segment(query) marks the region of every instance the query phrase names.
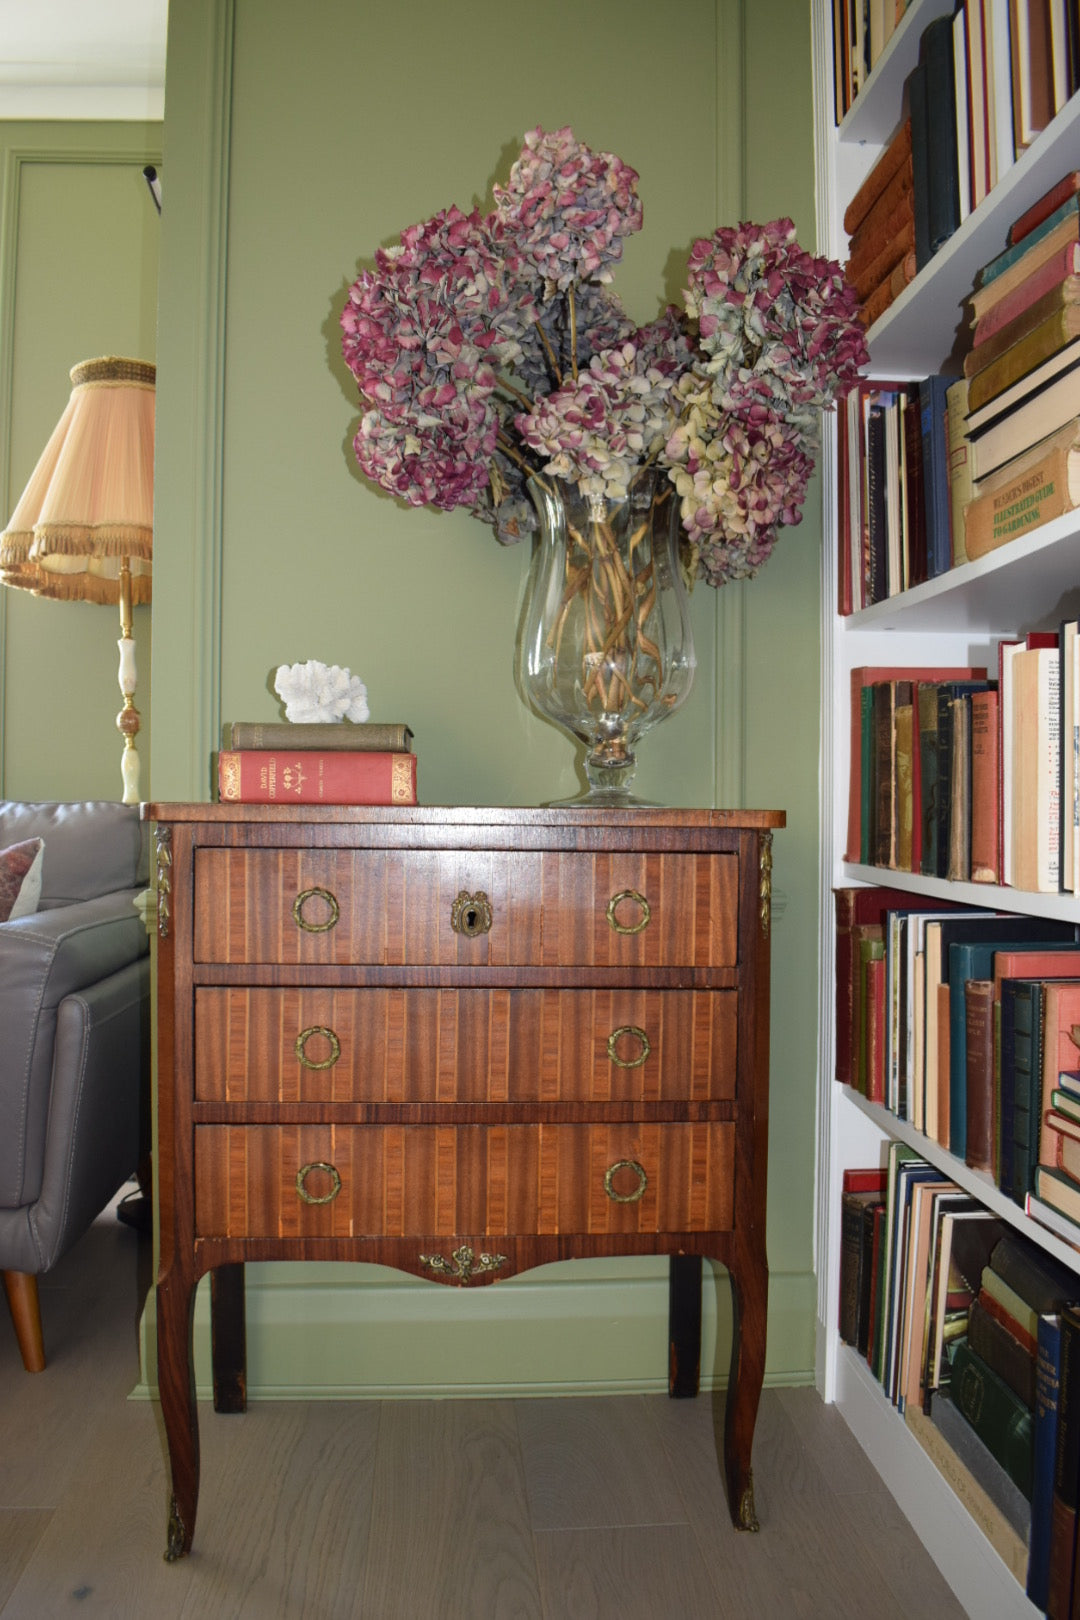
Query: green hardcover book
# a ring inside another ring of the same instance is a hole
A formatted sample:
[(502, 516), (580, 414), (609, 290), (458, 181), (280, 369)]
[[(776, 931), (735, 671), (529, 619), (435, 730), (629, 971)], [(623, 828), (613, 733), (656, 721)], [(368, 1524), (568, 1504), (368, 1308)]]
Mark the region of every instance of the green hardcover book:
[(952, 1360), (951, 1398), (975, 1432), (1030, 1502), (1033, 1483), (1034, 1427), (1032, 1412), (1001, 1378), (975, 1354), (966, 1339), (956, 1345)]

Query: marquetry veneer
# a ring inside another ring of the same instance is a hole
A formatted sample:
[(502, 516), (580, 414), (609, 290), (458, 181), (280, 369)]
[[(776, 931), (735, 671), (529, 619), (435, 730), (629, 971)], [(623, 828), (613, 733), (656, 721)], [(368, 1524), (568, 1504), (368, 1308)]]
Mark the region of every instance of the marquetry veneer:
[(190, 1549), (198, 1497), (198, 1437), (191, 1352), (191, 1313), (197, 1278), (212, 1272), (216, 1405), (243, 1408), (243, 1262), (248, 1259), (368, 1259), (459, 1285), (478, 1285), (554, 1259), (653, 1252), (672, 1256), (671, 1392), (697, 1390), (701, 1256), (716, 1258), (731, 1272), (735, 1316), (723, 1458), (735, 1524), (755, 1528), (750, 1456), (764, 1366), (767, 1280), (765, 1245), (771, 836), (780, 812), (296, 808), (168, 804), (147, 807), (157, 825), (159, 1188), (158, 1377), (172, 1473), (168, 1556)]

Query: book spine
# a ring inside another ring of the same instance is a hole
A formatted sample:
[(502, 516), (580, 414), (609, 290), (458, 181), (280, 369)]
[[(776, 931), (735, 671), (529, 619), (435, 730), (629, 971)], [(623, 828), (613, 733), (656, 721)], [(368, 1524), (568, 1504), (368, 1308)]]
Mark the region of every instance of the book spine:
[(956, 110), (951, 16), (945, 16), (930, 23), (922, 34), (921, 49), (925, 49), (926, 67), (928, 207), (930, 254), (937, 252), (958, 228), (960, 222), (959, 207)]
[(1072, 171), (1041, 197), (1013, 223), (1008, 232), (1009, 245), (1015, 245), (1028, 235), (1040, 224), (1047, 219), (1071, 197), (1080, 191), (1080, 171)]
[(927, 69), (925, 61), (919, 61), (910, 74), (907, 83), (910, 114), (913, 175), (914, 230), (917, 267), (921, 271), (930, 260), (929, 143), (929, 121), (927, 95)]
[(997, 787), (999, 764), (998, 692), (992, 688), (982, 692), (973, 692), (971, 699), (971, 828), (970, 861), (972, 882), (998, 883), (998, 796)]
[(964, 986), (966, 1053), (965, 1070), (967, 1129), (964, 1161), (973, 1169), (991, 1172), (993, 1156), (993, 981), (967, 980)]
[(990, 296), (996, 289), (990, 287), (977, 308), (973, 297), (971, 301), (976, 317), (972, 338), (973, 344), (977, 345), (993, 334), (1063, 280), (1080, 272), (1080, 243), (1070, 243), (1037, 267), (1021, 282), (999, 296), (996, 302), (990, 302)]
[(911, 146), (911, 121), (906, 118), (847, 206), (844, 217), (844, 229), (849, 237), (857, 231), (872, 207), (898, 171), (910, 160)]
[(957, 1346), (953, 1359), (951, 1389), (952, 1398), (973, 1429), (1028, 1499), (1032, 1491), (1034, 1427), (1031, 1412), (996, 1374), (977, 1356), (968, 1343), (961, 1341)]
[(1065, 305), (969, 380), (967, 409), (973, 412), (988, 403), (1043, 362), (1060, 351), (1075, 333), (1076, 305)]
[[(1067, 276), (1052, 286), (1031, 304), (1003, 326), (974, 345), (964, 359), (964, 372), (970, 379), (1003, 355), (1006, 351), (1049, 318), (1075, 309), (1080, 293), (1080, 277)], [(1075, 315), (1065, 317), (1067, 321), (1075, 321)]]
[(975, 278), (977, 287), (987, 286), (1005, 271), (1020, 261), (1031, 248), (1044, 239), (1067, 219), (1076, 218), (1078, 211), (1078, 200), (1074, 196), (1068, 198), (1027, 233), (1025, 238), (1017, 243), (1012, 243), (1000, 254), (981, 268)]
[(1012, 482), (991, 493), (976, 496), (964, 509), (965, 542), (969, 561), (977, 559), (1020, 535), (1073, 509), (1076, 505), (1071, 488), (1071, 469), (1077, 463), (1073, 452), (1059, 447), (1049, 452), (1044, 460), (1029, 468)]
[(1036, 1375), (1035, 1362), (1026, 1346), (1016, 1339), (1000, 1321), (992, 1316), (976, 1299), (971, 1305), (968, 1324), (968, 1343), (976, 1355), (1002, 1379), (1029, 1410), (1034, 1411)]
[(947, 387), (945, 408), (949, 505), (950, 554), (952, 566), (956, 566), (967, 560), (965, 542), (964, 510), (973, 495), (970, 449), (964, 422), (969, 409), (969, 386), (966, 378), (961, 377)]
[(863, 272), (879, 255), (905, 219), (912, 219), (912, 168), (909, 160), (898, 171), (876, 201), (857, 231), (850, 238), (847, 270), (848, 280)]
[(1042, 1612), (1047, 1608), (1050, 1552), (1050, 1533), (1053, 1499), (1055, 1448), (1058, 1416), (1061, 1360), (1061, 1323), (1058, 1314), (1041, 1315), (1038, 1328), (1038, 1352), (1036, 1366), (1036, 1391), (1030, 1543), (1026, 1592), (1033, 1604)]
[[(845, 268), (845, 277), (856, 293), (860, 301), (865, 301), (882, 282), (889, 280), (891, 289), (891, 271), (914, 248), (914, 217), (910, 189), (903, 195), (883, 228), (879, 245), (849, 260)], [(906, 278), (899, 286), (906, 285)]]
[(227, 729), (229, 750), (307, 749), (388, 752), (409, 752), (413, 733), (408, 726), (400, 723), (357, 723), (233, 722)]
[(219, 795), (222, 802), (257, 803), (316, 803), (366, 805), (407, 805), (416, 803), (416, 756), (410, 753), (315, 751), (232, 750), (219, 753)]
[(862, 1285), (861, 1272), (862, 1256), (863, 1200), (855, 1194), (843, 1194), (841, 1205), (840, 1289), (838, 1329), (841, 1338), (846, 1344), (855, 1345), (857, 1341), (858, 1323), (858, 1308)]

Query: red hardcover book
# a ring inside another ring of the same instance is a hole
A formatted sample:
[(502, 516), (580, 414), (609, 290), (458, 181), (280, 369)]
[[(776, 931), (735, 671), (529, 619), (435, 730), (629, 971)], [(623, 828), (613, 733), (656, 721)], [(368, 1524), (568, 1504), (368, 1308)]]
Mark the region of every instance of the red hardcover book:
[(857, 982), (858, 962), (856, 929), (866, 925), (883, 924), (887, 911), (911, 908), (914, 899), (910, 892), (874, 886), (837, 889), (834, 893), (836, 920), (835, 957), (836, 998), (835, 1004), (836, 1080), (854, 1086), (857, 1072), (857, 1054), (853, 1042), (857, 1018)]
[(1066, 202), (1069, 197), (1080, 192), (1080, 170), (1074, 170), (1067, 174), (1030, 206), (1010, 227), (1007, 239), (1009, 245), (1015, 245)]
[(232, 750), (219, 753), (219, 797), (222, 802), (365, 805), (408, 805), (416, 803), (416, 754), (362, 751), (272, 750)]
[(1006, 293), (975, 322), (972, 337), (973, 346), (979, 345), (1068, 276), (1080, 273), (1080, 242), (1070, 242), (1050, 259), (1043, 263), (1019, 284)]
[(999, 883), (998, 850), (999, 835), (998, 818), (999, 730), (998, 721), (998, 692), (990, 689), (971, 695), (971, 881), (995, 884)]
[(880, 1167), (851, 1167), (843, 1169), (842, 1178), (842, 1192), (885, 1192), (887, 1183), (887, 1171)]
[(886, 1027), (885, 993), (886, 983), (884, 958), (869, 960), (866, 965), (866, 1094), (869, 1101), (881, 1104), (885, 1103), (885, 1073)]

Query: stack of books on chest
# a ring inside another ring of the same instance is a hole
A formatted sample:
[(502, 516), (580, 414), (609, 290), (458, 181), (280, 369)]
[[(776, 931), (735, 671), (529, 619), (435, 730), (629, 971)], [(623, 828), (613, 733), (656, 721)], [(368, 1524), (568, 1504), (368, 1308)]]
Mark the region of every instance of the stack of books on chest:
[(226, 730), (226, 745), (218, 756), (218, 785), (220, 802), (357, 805), (413, 805), (417, 803), (417, 761), (412, 749), (412, 730), (403, 723), (325, 723), (321, 724), (234, 722)]

